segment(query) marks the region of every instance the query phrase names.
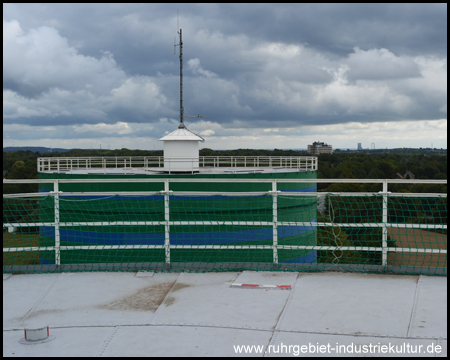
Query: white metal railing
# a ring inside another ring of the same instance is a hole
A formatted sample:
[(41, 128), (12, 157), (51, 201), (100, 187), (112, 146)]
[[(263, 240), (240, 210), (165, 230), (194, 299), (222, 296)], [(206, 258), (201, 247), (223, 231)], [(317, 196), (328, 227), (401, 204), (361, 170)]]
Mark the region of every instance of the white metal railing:
[(200, 166), (200, 168), (255, 168), (271, 168), (275, 167), (290, 168), (302, 170), (318, 170), (318, 158), (314, 156), (217, 156), (201, 156), (197, 158), (179, 157), (164, 158), (163, 156), (122, 156), (120, 157), (54, 157), (38, 158), (37, 163), (37, 172), (54, 171), (64, 171), (98, 169), (137, 169), (164, 168), (169, 169), (171, 162), (176, 163), (185, 162), (193, 168)]
[[(397, 228), (436, 229), (447, 229), (447, 225), (431, 224), (420, 224), (388, 223), (388, 202), (390, 197), (400, 196), (405, 197), (447, 197), (447, 193), (392, 193), (388, 191), (388, 185), (401, 183), (440, 184), (446, 184), (447, 180), (364, 179), (243, 179), (174, 179), (170, 178), (162, 179), (126, 179), (127, 183), (155, 182), (162, 184), (161, 191), (69, 192), (59, 192), (59, 184), (68, 183), (123, 183), (125, 179), (47, 179), (43, 180), (31, 179), (15, 180), (3, 179), (3, 184), (44, 183), (53, 183), (53, 191), (37, 193), (2, 195), (6, 198), (50, 196), (54, 196), (54, 222), (3, 223), (5, 228), (48, 226), (55, 227), (55, 245), (43, 247), (26, 247), (4, 248), (2, 252), (43, 251), (55, 251), (55, 264), (60, 266), (60, 252), (66, 250), (152, 249), (165, 248), (165, 264), (170, 264), (170, 250), (186, 248), (192, 249), (192, 245), (170, 245), (170, 226), (177, 225), (236, 225), (259, 226), (273, 226), (273, 245), (196, 245), (195, 249), (273, 249), (273, 263), (278, 265), (278, 250), (283, 249), (308, 250), (348, 250), (382, 252), (382, 266), (386, 268), (388, 252), (401, 252), (435, 254), (446, 254), (447, 250), (437, 249), (394, 247), (388, 247), (387, 236), (387, 229), (393, 225)], [(382, 215), (382, 223), (342, 223), (309, 221), (295, 222), (278, 222), (277, 205), (278, 196), (307, 196), (322, 197), (329, 194), (359, 196), (374, 195), (383, 196)], [(59, 197), (62, 193), (66, 196), (95, 195), (164, 195), (164, 221), (61, 222), (59, 216)], [(273, 197), (272, 216), (272, 221), (170, 221), (170, 195), (221, 195), (244, 196), (260, 196), (267, 193)], [(165, 229), (164, 245), (138, 245), (60, 246), (60, 227), (69, 226), (103, 226), (145, 225), (149, 226), (164, 225)], [(326, 226), (339, 227), (370, 228), (377, 227), (382, 228), (382, 247), (340, 246), (320, 246), (304, 245), (288, 246), (278, 244), (278, 226), (311, 226), (315, 227)], [(355, 192), (351, 193), (295, 192), (282, 192), (278, 190), (278, 183), (377, 183), (382, 184), (382, 191), (375, 193)], [(179, 182), (238, 183), (270, 183), (272, 190), (264, 192), (200, 192), (174, 191), (170, 190), (170, 184)]]

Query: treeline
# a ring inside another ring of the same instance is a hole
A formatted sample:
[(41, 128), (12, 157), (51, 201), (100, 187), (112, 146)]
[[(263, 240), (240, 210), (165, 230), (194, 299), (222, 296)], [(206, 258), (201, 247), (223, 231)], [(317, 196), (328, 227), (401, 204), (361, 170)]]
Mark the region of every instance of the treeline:
[[(447, 155), (407, 155), (380, 153), (379, 154), (351, 153), (337, 153), (333, 154), (320, 154), (319, 159), (318, 178), (325, 179), (398, 179), (402, 177), (409, 179), (413, 177), (416, 179), (447, 179)], [(421, 193), (425, 192), (446, 193), (448, 187), (444, 184), (427, 185), (421, 184), (391, 184), (388, 191), (395, 192), (406, 192)], [(318, 184), (318, 190), (339, 191), (365, 191), (370, 192), (377, 191), (381, 191), (381, 184), (337, 184)]]
[[(396, 154), (388, 154), (384, 153), (376, 154), (352, 153), (334, 154), (323, 154), (319, 155), (319, 166), (318, 177), (321, 178), (380, 179), (385, 178), (390, 179), (399, 178), (398, 174), (404, 176), (409, 170), (416, 179), (447, 179), (447, 155), (413, 155), (409, 156)], [(407, 177), (412, 176), (408, 174)]]
[[(381, 153), (345, 152), (338, 152), (331, 154), (319, 154), (318, 178), (323, 179), (395, 179), (401, 176), (408, 178), (413, 176), (417, 179), (447, 179), (447, 155)], [(63, 153), (51, 152), (43, 153), (21, 150), (17, 151), (3, 152), (3, 165), (4, 177), (11, 179), (20, 179), (37, 178), (37, 157), (80, 157), (103, 156), (163, 156), (163, 151), (133, 150), (126, 149), (114, 150), (89, 150), (75, 149)], [(226, 150), (214, 150), (205, 148), (200, 150), (200, 156), (308, 156), (309, 154), (292, 150), (283, 150), (279, 149), (269, 150), (248, 149)], [(319, 190), (340, 191), (380, 191), (380, 184), (318, 184)], [(410, 185), (395, 184), (390, 186), (389, 191), (426, 192), (446, 192), (446, 185), (424, 185), (420, 184)]]

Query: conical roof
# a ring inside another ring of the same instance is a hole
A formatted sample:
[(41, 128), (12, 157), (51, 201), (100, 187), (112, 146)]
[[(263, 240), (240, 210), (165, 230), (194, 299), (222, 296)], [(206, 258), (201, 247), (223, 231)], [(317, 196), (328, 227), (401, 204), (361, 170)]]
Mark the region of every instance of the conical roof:
[(168, 134), (158, 140), (162, 141), (200, 141), (204, 142), (205, 140), (201, 137), (188, 130), (187, 128), (178, 128), (178, 129), (169, 134)]

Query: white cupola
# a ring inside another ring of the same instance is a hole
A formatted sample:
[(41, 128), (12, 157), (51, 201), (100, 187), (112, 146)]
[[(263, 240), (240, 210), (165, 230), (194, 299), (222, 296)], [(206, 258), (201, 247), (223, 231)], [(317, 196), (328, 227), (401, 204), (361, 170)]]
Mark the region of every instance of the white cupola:
[(159, 140), (164, 142), (164, 171), (170, 173), (191, 172), (199, 172), (199, 142), (204, 142), (203, 138), (195, 134), (184, 127), (182, 127), (163, 137)]

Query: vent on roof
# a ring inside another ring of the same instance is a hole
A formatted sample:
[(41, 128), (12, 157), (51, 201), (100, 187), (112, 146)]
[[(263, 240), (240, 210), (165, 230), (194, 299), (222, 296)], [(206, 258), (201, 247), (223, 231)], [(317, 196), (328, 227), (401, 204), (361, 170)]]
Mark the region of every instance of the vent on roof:
[(19, 343), (27, 345), (44, 343), (49, 341), (54, 340), (55, 336), (49, 334), (49, 326), (48, 326), (36, 329), (24, 329), (24, 338), (22, 338), (19, 342)]

